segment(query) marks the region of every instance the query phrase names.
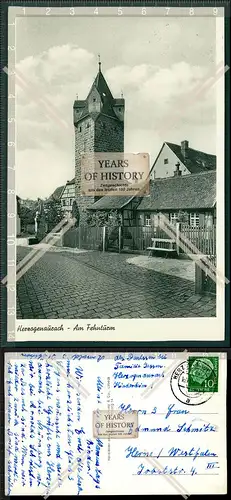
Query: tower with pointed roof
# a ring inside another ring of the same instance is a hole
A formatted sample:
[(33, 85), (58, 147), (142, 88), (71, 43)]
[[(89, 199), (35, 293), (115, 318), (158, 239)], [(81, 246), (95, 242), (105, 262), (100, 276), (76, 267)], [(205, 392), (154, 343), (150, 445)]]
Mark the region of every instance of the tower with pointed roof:
[(114, 98), (110, 90), (101, 70), (101, 63), (99, 60), (99, 66), (98, 73), (85, 100), (75, 100), (74, 105), (75, 149), (75, 193), (80, 215), (80, 222), (86, 221), (86, 208), (96, 201), (97, 197), (81, 196), (80, 192), (81, 172), (81, 156), (83, 152), (89, 153), (94, 152), (124, 152), (124, 116), (125, 102), (123, 98)]

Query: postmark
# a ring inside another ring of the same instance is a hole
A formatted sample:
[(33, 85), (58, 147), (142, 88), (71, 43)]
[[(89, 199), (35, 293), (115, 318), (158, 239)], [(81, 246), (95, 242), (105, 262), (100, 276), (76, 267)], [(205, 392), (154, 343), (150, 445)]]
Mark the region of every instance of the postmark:
[(182, 403), (193, 406), (202, 404), (206, 402), (213, 396), (214, 392), (210, 392), (196, 391), (192, 392), (188, 390), (188, 360), (181, 363), (177, 366), (173, 372), (170, 380), (170, 384), (172, 392), (177, 399)]
[(121, 410), (97, 410), (93, 412), (93, 433), (94, 437), (101, 438), (138, 438), (138, 412), (136, 411), (128, 412), (130, 413), (121, 412)]
[(188, 359), (188, 392), (218, 392), (219, 361), (219, 357), (204, 357), (190, 356)]

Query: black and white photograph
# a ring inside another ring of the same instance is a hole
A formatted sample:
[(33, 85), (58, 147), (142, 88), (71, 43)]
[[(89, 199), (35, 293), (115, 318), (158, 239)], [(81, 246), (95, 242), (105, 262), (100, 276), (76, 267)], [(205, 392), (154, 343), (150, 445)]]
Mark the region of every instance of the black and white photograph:
[[(15, 53), (15, 144), (17, 219), (17, 310), (16, 323), (20, 339), (70, 340), (107, 339), (140, 340), (223, 339), (223, 287), (217, 278), (217, 268), (222, 282), (224, 238), (224, 21), (222, 16), (206, 15), (182, 15), (176, 8), (174, 15), (139, 16), (61, 15), (33, 15), (16, 17)], [(103, 155), (107, 172), (103, 178), (105, 187), (113, 175), (129, 179), (128, 155), (144, 155), (148, 162), (147, 191), (126, 192), (126, 186), (116, 193), (91, 191), (85, 192), (82, 182), (84, 155)], [(118, 174), (122, 156), (126, 160), (122, 173)]]

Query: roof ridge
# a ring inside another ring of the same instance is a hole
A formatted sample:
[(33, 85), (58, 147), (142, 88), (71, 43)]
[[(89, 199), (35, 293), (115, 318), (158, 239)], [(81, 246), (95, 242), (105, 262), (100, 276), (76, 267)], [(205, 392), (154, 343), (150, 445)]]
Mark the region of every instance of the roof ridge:
[(205, 170), (207, 171), (203, 171), (194, 173), (186, 174), (187, 175), (174, 176), (164, 177), (162, 178), (150, 179), (150, 182), (165, 181), (175, 179), (189, 178), (196, 176), (212, 174), (216, 174), (216, 170)]
[[(189, 150), (204, 154), (209, 156), (213, 156), (216, 157), (216, 155), (211, 153), (207, 153), (201, 150), (190, 147), (188, 147)], [(164, 141), (166, 145), (171, 145), (181, 148), (181, 145), (179, 144), (173, 143), (168, 141)]]

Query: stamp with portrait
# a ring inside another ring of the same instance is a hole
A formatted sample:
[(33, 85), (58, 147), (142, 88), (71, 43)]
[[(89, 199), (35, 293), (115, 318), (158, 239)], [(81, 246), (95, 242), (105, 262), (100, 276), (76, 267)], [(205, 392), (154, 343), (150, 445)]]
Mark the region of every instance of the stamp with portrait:
[[(210, 391), (196, 390), (189, 390), (188, 385), (189, 387), (189, 364), (187, 359), (178, 365), (174, 370), (171, 376), (170, 381), (170, 386), (173, 394), (180, 402), (190, 406), (199, 405), (205, 403), (213, 396), (215, 391)], [(198, 358), (194, 357), (193, 360)]]
[(218, 392), (219, 363), (219, 359), (218, 356), (211, 357), (207, 357), (189, 356), (188, 361), (188, 392)]

